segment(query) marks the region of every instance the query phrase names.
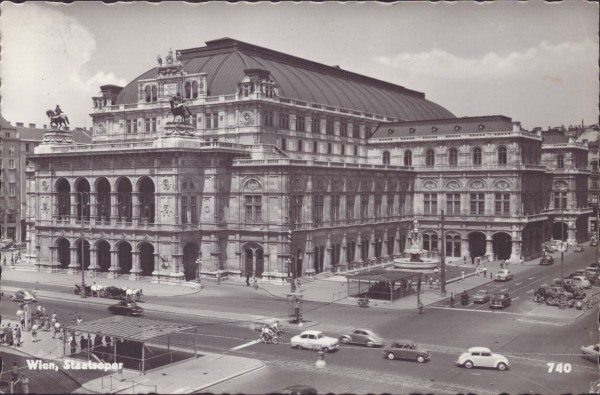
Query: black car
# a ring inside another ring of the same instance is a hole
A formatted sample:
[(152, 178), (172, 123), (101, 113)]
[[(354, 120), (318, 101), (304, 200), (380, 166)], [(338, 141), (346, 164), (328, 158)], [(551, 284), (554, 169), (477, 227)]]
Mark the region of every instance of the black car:
[(143, 309), (134, 302), (124, 300), (116, 304), (109, 306), (108, 309), (111, 313), (129, 316), (138, 316), (143, 315)]
[(550, 255), (544, 255), (546, 256), (542, 257), (539, 264), (542, 265), (550, 265), (554, 264), (554, 258)]
[(496, 308), (500, 308), (501, 309), (510, 305), (511, 303), (511, 298), (509, 294), (507, 293), (497, 293), (492, 296), (489, 306), (492, 309)]

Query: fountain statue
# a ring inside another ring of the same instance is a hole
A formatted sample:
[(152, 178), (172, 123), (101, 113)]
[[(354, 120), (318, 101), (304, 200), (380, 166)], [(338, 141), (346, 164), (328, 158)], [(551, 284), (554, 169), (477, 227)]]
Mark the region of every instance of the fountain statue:
[(417, 271), (427, 273), (433, 273), (438, 266), (439, 261), (438, 258), (430, 258), (423, 256), (429, 251), (421, 249), (421, 231), (418, 225), (416, 218), (413, 222), (413, 228), (410, 233), (411, 237), (411, 247), (405, 251), (406, 257), (398, 258), (394, 259), (394, 268), (404, 271)]

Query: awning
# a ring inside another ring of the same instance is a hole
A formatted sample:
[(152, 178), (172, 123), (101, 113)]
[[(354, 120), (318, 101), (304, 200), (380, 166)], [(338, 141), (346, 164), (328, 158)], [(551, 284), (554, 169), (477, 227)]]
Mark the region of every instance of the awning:
[(420, 276), (420, 273), (410, 272), (394, 271), (390, 271), (380, 268), (376, 268), (352, 275), (348, 275), (346, 276), (348, 280), (358, 280), (373, 281), (396, 282), (404, 279), (408, 279)]

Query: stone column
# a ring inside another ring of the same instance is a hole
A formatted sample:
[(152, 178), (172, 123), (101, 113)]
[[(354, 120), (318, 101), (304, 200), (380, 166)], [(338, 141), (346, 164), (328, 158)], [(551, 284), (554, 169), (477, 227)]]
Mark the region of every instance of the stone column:
[(393, 254), (396, 255), (400, 254), (400, 250), (399, 246), (400, 240), (400, 231), (398, 227), (396, 230), (396, 234), (393, 249)]
[(113, 221), (114, 222), (118, 217), (118, 207), (117, 202), (118, 192), (110, 192), (110, 216)]
[(464, 238), (461, 241), (462, 245), (461, 246), (461, 250), (464, 257), (470, 258), (469, 241), (469, 239), (468, 238)]
[(112, 250), (110, 251), (111, 259), (111, 265), (109, 269), (108, 270), (107, 278), (117, 278), (119, 271), (120, 271), (119, 262), (118, 250)]
[(387, 228), (385, 228), (384, 233), (382, 246), (381, 257), (389, 257), (388, 249), (389, 239)]
[(140, 192), (132, 192), (132, 222), (138, 222), (140, 218)]
[(98, 269), (97, 260), (97, 249), (90, 247), (90, 251), (89, 249), (90, 255), (90, 265), (89, 265), (87, 270), (92, 271), (94, 274), (94, 276), (97, 269)]
[(522, 244), (521, 240), (517, 240), (513, 239), (512, 242), (512, 248), (511, 252), (510, 261), (513, 263), (517, 263), (520, 261), (522, 253)]
[(91, 192), (90, 195), (90, 219), (96, 219), (97, 215), (97, 193), (93, 192)]
[(492, 236), (488, 234), (487, 236), (486, 234), (486, 251), (485, 253), (488, 260), (488, 261), (492, 261), (493, 259), (493, 241), (491, 237)]
[(370, 240), (370, 246), (368, 256), (368, 258), (374, 258), (375, 256), (375, 246), (376, 242), (375, 238), (375, 234), (374, 229), (371, 233)]
[(70, 263), (68, 266), (68, 271), (67, 273), (72, 275), (77, 274), (77, 271), (80, 267), (77, 261), (77, 252), (78, 248), (74, 246), (73, 246), (69, 248), (70, 250)]
[(53, 245), (49, 247), (50, 251), (50, 263), (49, 261), (50, 266), (47, 272), (52, 273), (61, 265), (58, 261), (57, 263), (57, 251), (58, 247), (55, 245)]
[(140, 268), (140, 252), (138, 251), (132, 251), (131, 254), (132, 264), (132, 268), (130, 272), (129, 280), (138, 280), (139, 276), (142, 271)]
[(70, 215), (71, 219), (80, 219), (77, 214), (78, 203), (77, 205), (77, 203), (78, 193), (74, 192), (70, 192)]

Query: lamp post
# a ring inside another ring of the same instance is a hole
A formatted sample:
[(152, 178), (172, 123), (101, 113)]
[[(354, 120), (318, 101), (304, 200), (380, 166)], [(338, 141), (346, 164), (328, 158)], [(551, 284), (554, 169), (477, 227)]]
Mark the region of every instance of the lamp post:
[(440, 260), (441, 266), (440, 270), (441, 270), (440, 276), (441, 278), (440, 283), (441, 281), (441, 295), (444, 296), (446, 295), (446, 289), (445, 284), (446, 280), (445, 265), (445, 242), (444, 229), (445, 219), (444, 210), (441, 210), (441, 236), (442, 242), (441, 255)]
[[(81, 298), (86, 298), (85, 283), (84, 249), (84, 207), (89, 205), (90, 198), (89, 192), (78, 192), (80, 199), (80, 207), (81, 237), (81, 276), (82, 280), (81, 293)], [(87, 194), (87, 204), (84, 198)]]
[(561, 281), (560, 283), (562, 288), (564, 284), (563, 276), (564, 277), (563, 271), (564, 257), (564, 252), (566, 245), (566, 244), (564, 240), (564, 208), (561, 204)]
[(197, 267), (197, 283), (201, 285), (201, 271), (202, 261), (201, 256), (202, 258), (202, 254), (200, 251), (199, 257), (196, 261)]

